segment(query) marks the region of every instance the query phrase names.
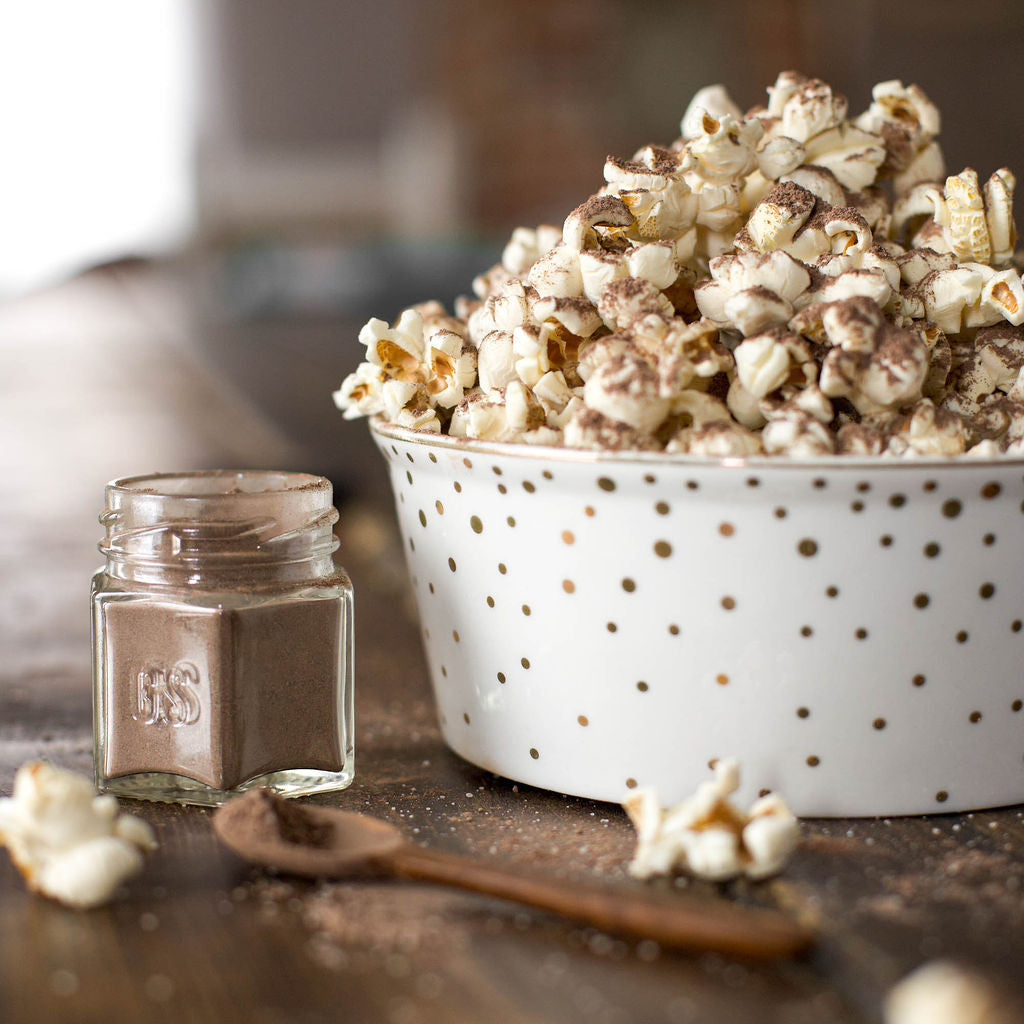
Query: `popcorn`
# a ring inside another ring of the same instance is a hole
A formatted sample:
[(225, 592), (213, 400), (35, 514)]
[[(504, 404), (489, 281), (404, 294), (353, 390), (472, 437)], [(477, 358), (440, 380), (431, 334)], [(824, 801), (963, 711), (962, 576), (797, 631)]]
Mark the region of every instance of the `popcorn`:
[(1024, 358), (1016, 331), (1024, 325), (1024, 282), (1015, 263), (1014, 175), (1003, 167), (982, 183), (971, 167), (945, 178), (938, 111), (921, 89), (895, 79), (875, 85), (865, 112), (850, 118), (846, 98), (820, 80), (784, 71), (768, 90), (767, 104), (743, 113), (720, 85), (701, 90), (688, 105), (675, 143), (643, 146), (627, 158), (607, 157), (601, 189), (572, 210), (562, 224), (515, 229), (498, 263), (473, 281), (473, 296), (457, 299), (453, 317), (437, 302), (405, 309), (392, 325), (372, 318), (359, 333), (367, 355), (332, 396), (346, 418), (377, 415), (407, 428), (485, 439), (620, 450), (628, 447), (722, 457), (762, 453), (799, 457), (849, 454), (909, 458), (1024, 451)]
[(658, 288), (645, 279), (636, 277), (627, 277), (610, 282), (603, 292), (598, 302), (598, 310), (605, 324), (612, 330), (622, 327), (627, 327), (636, 320), (653, 313), (669, 319), (674, 313), (674, 307)]
[(681, 121), (681, 134), (684, 139), (692, 139), (702, 134), (704, 117), (719, 119), (727, 115), (740, 122), (743, 113), (731, 98), (723, 85), (717, 84), (702, 88), (693, 96)]
[(736, 179), (745, 176), (757, 165), (755, 150), (764, 133), (761, 123), (755, 119), (745, 122), (730, 113), (724, 113), (717, 119), (706, 112), (699, 122), (699, 131), (690, 141), (686, 151), (694, 162), (683, 172), (686, 178), (696, 177), (701, 184), (732, 185)]
[(963, 454), (966, 449), (966, 433), (962, 419), (947, 409), (937, 408), (930, 399), (923, 398), (911, 411), (892, 426), (886, 453), (905, 457), (916, 456), (953, 456)]
[(950, 269), (934, 271), (918, 284), (917, 292), (923, 303), (927, 320), (948, 334), (958, 334), (962, 328), (965, 310), (980, 302), (985, 280), (979, 267), (962, 265)]
[(583, 295), (583, 282), (580, 269), (580, 255), (578, 250), (571, 246), (563, 244), (555, 247), (538, 258), (530, 268), (527, 280), (540, 296), (565, 297), (574, 297)]
[(884, 144), (879, 136), (848, 123), (841, 123), (805, 142), (805, 159), (807, 163), (831, 171), (842, 186), (849, 190), (859, 190), (873, 184), (886, 155)]
[(718, 398), (696, 389), (688, 389), (676, 395), (671, 404), (672, 416), (690, 422), (671, 437), (665, 451), (686, 454), (707, 455), (717, 457), (742, 456), (760, 453), (762, 445), (759, 437), (750, 430), (731, 420), (727, 406)]
[(670, 242), (658, 241), (641, 244), (633, 247), (625, 255), (626, 266), (631, 277), (647, 280), (658, 289), (666, 289), (676, 281), (680, 273), (680, 268), (674, 247)]
[(794, 171), (805, 163), (806, 150), (802, 143), (795, 139), (780, 135), (766, 138), (758, 148), (756, 154), (758, 169), (765, 179), (777, 180)]
[(474, 278), (472, 282), (472, 289), (477, 298), (482, 301), (488, 298), (499, 290), (502, 285), (515, 277), (500, 263)]
[(501, 264), (508, 273), (513, 276), (521, 275), (528, 271), (541, 255), (545, 254), (560, 242), (561, 234), (558, 228), (551, 225), (541, 225), (535, 229), (516, 228), (502, 254)]
[(797, 233), (810, 217), (816, 202), (815, 194), (790, 182), (776, 185), (753, 210), (745, 228), (754, 248), (761, 252), (782, 249), (791, 244)]
[(583, 293), (588, 301), (597, 305), (606, 287), (614, 281), (629, 277), (629, 268), (623, 255), (618, 252), (611, 252), (601, 249), (594, 249), (581, 252), (579, 259)]
[(791, 366), (789, 353), (786, 347), (778, 337), (770, 334), (762, 334), (745, 339), (734, 351), (738, 378), (747, 392), (756, 398), (761, 398), (782, 385), (788, 378)]
[(705, 318), (690, 324), (678, 318), (667, 320), (659, 316), (646, 316), (631, 325), (632, 347), (658, 370), (661, 393), (668, 398), (691, 386), (696, 379), (713, 377), (719, 373), (726, 373), (732, 368), (732, 358), (728, 350), (718, 342), (719, 331), (715, 324)]
[[(945, 407), (973, 416), (980, 412), (980, 407), (984, 400), (997, 391), (1008, 393), (1016, 391), (1024, 363), (1024, 332), (993, 328), (978, 331), (975, 353), (961, 364), (950, 377), (948, 392), (943, 402)], [(986, 429), (992, 431), (992, 426), (987, 424)]]
[(929, 363), (927, 348), (919, 336), (894, 326), (886, 320), (880, 308), (869, 299), (859, 297), (827, 305), (822, 317), (824, 331), (833, 348), (826, 356), (821, 367), (820, 386), (823, 393), (830, 397), (846, 396), (861, 414), (900, 407), (919, 399)]
[(365, 361), (359, 365), (356, 370), (345, 378), (340, 388), (332, 393), (332, 399), (347, 420), (376, 415), (383, 412), (385, 408), (381, 392), (382, 386), (381, 372), (372, 364)]
[(633, 427), (626, 423), (605, 416), (596, 410), (584, 406), (577, 409), (564, 427), (564, 443), (570, 447), (593, 450), (655, 450), (659, 447), (650, 435)]
[(443, 328), (427, 331), (425, 359), (426, 366), (427, 390), (435, 404), (445, 408), (452, 408), (461, 400), (466, 390), (474, 385), (477, 373), (477, 351), (462, 335)]
[(889, 991), (884, 1000), (884, 1024), (1010, 1024), (1018, 1018), (1016, 1010), (980, 975), (947, 961), (931, 961), (921, 966), (905, 977)]
[(941, 208), (936, 219), (945, 229), (951, 252), (959, 260), (987, 263), (992, 255), (991, 241), (986, 220), (984, 204), (976, 173), (972, 168), (967, 168), (959, 175), (947, 178), (945, 192), (945, 207)]
[(927, 244), (932, 248), (950, 252), (960, 262), (1002, 265), (1011, 260), (1016, 242), (1016, 232), (1012, 211), (1015, 177), (1006, 167), (996, 171), (982, 189), (975, 170), (967, 167), (960, 174), (947, 177), (944, 188), (932, 183), (918, 185), (896, 204), (893, 216), (895, 230), (902, 231), (918, 217), (931, 215), (917, 231), (913, 239), (915, 245)]
[(762, 444), (757, 435), (742, 426), (727, 419), (716, 419), (702, 425), (683, 428), (672, 437), (666, 447), (666, 452), (707, 456), (716, 458), (739, 457), (758, 454), (762, 451)]
[[(845, 118), (847, 106), (846, 98), (839, 94), (835, 94), (827, 84), (817, 79), (805, 79), (787, 95), (778, 112), (780, 119), (779, 131), (784, 135), (804, 143), (823, 132), (838, 127)], [(783, 97), (778, 89), (772, 96), (773, 102)]]
[(996, 265), (1007, 263), (1012, 259), (1016, 243), (1016, 229), (1012, 212), (1012, 203), (1016, 180), (1009, 168), (1003, 168), (993, 173), (984, 187), (984, 205), (992, 257), (991, 262)]
[(596, 195), (586, 201), (570, 213), (564, 224), (562, 233), (566, 244), (578, 250), (595, 247), (598, 243), (598, 237), (595, 229), (599, 226), (609, 226), (626, 227), (632, 226), (634, 219), (625, 203), (618, 196), (606, 195)]
[(793, 314), (792, 301), (806, 289), (810, 282), (810, 276), (804, 266), (780, 250), (770, 253), (744, 252), (734, 255), (721, 256), (709, 261), (712, 280), (699, 285), (694, 292), (698, 307), (703, 315), (722, 327), (733, 327), (745, 335), (757, 333), (774, 324), (786, 323)]
[(136, 817), (117, 814), (117, 801), (112, 795), (97, 796), (91, 784), (83, 777), (41, 761), (25, 763), (16, 773), (12, 797), (0, 799), (0, 840), (7, 848), (30, 888), (79, 910), (109, 902), (118, 886), (143, 868), (143, 854), (154, 850), (157, 844), (149, 825)]
[(477, 355), (479, 384), (483, 391), (489, 394), (499, 391), (517, 376), (516, 363), (516, 353), (514, 349), (513, 334), (507, 331), (493, 330), (481, 341)]
[(615, 194), (632, 213), (636, 232), (641, 239), (682, 238), (695, 224), (699, 203), (689, 184), (683, 177), (678, 154), (657, 147), (648, 146), (637, 152), (632, 161), (621, 161), (611, 158), (605, 163), (604, 173), (608, 191)]
[(816, 79), (802, 79), (785, 72), (772, 90), (769, 112), (779, 117), (777, 133), (803, 144), (805, 150), (804, 163), (825, 168), (833, 172), (843, 187), (854, 190), (873, 184), (878, 170), (885, 158), (885, 148), (880, 136), (845, 120), (847, 105), (846, 98), (836, 93), (825, 83)]
[(935, 139), (940, 130), (940, 112), (917, 85), (906, 87), (898, 79), (879, 83), (872, 88), (872, 104), (855, 122), (857, 126), (881, 136), (885, 144), (886, 156), (880, 171), (881, 177), (892, 177), (896, 194), (903, 195), (919, 182), (941, 179), (945, 172), (941, 150)]
[(846, 202), (846, 191), (832, 172), (820, 166), (803, 165), (780, 177), (780, 184), (789, 182), (809, 192), (829, 206), (842, 207)]
[(602, 320), (600, 314), (593, 304), (581, 297), (552, 297), (548, 296), (537, 300), (533, 307), (533, 315), (539, 323), (550, 323), (559, 325), (574, 336), (580, 339), (588, 338), (601, 326)]
[(641, 433), (651, 433), (656, 429), (668, 413), (670, 401), (660, 394), (658, 376), (648, 363), (639, 356), (624, 352), (603, 363), (588, 379), (583, 390), (584, 404), (610, 419), (625, 423)]
[(1013, 269), (1008, 269), (1001, 272), (990, 274), (982, 289), (979, 303), (983, 313), (983, 318), (988, 322), (976, 324), (980, 326), (991, 326), (1003, 320), (1017, 327), (1024, 323), (1024, 284), (1020, 275)]
[(817, 302), (831, 303), (859, 296), (869, 298), (881, 307), (886, 306), (893, 297), (894, 291), (883, 269), (853, 268), (833, 276), (826, 276), (817, 287), (807, 294), (806, 299), (808, 303)]
[(454, 411), (449, 428), (450, 435), (499, 442), (519, 442), (537, 444), (556, 444), (560, 439), (560, 432), (547, 427), (544, 408), (520, 381), (513, 381), (494, 398), (478, 391), (468, 394)]
[(728, 799), (739, 786), (739, 764), (734, 760), (720, 760), (715, 763), (713, 779), (700, 784), (693, 795), (671, 808), (662, 808), (655, 793), (649, 789), (636, 790), (623, 805), (637, 833), (637, 846), (628, 870), (635, 877), (643, 879), (683, 871), (714, 881), (721, 881), (743, 875), (756, 880), (779, 873), (795, 847), (799, 836), (799, 824), (780, 796), (772, 794), (759, 798), (745, 814)]
[(812, 458), (834, 454), (835, 441), (827, 426), (811, 414), (795, 408), (773, 410), (766, 415), (767, 422), (761, 433), (761, 442), (767, 454), (784, 454), (796, 458)]
[(918, 284), (933, 271), (953, 269), (956, 265), (954, 257), (949, 252), (939, 252), (926, 248), (914, 248), (895, 258), (904, 284), (912, 286)]

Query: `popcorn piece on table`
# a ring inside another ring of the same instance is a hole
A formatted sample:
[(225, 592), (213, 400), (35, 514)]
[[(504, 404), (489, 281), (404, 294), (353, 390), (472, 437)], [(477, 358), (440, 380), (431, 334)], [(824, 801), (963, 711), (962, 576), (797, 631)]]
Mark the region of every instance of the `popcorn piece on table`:
[(42, 761), (25, 763), (16, 773), (12, 797), (0, 799), (0, 840), (7, 848), (30, 888), (76, 909), (92, 908), (110, 900), (118, 886), (143, 868), (143, 853), (154, 851), (157, 845), (150, 826), (139, 818), (118, 814), (116, 798), (110, 795), (98, 796), (86, 778)]
[(655, 793), (649, 789), (641, 789), (632, 794), (623, 805), (637, 833), (637, 848), (628, 869), (634, 877), (643, 879), (683, 871), (712, 880), (720, 881), (743, 875), (757, 880), (778, 873), (795, 847), (799, 834), (799, 823), (780, 796), (773, 793), (758, 799), (745, 814), (728, 799), (739, 786), (739, 766), (736, 760), (720, 760), (714, 765), (714, 778), (701, 783), (693, 795), (671, 808), (662, 808)]
[(1010, 1024), (1019, 1019), (1019, 1008), (1012, 1008), (985, 978), (950, 961), (932, 961), (924, 964), (905, 977), (890, 990), (884, 1001), (884, 1024)]

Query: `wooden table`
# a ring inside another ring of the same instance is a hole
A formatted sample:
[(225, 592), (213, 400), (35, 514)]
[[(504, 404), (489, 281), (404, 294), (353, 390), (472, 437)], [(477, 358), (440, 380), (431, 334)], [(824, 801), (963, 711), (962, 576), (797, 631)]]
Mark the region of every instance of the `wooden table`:
[[(712, 955), (682, 955), (623, 940), (495, 900), (404, 883), (367, 882), (328, 886), (277, 879), (247, 867), (214, 841), (206, 811), (140, 803), (130, 807), (155, 827), (161, 848), (109, 907), (77, 913), (28, 893), (5, 855), (0, 855), (0, 1022), (166, 1020), (197, 1022), (460, 1022), (628, 1024), (632, 1022), (850, 1022), (879, 1022), (883, 995), (894, 982), (923, 961), (951, 957), (988, 974), (1014, 998), (1024, 998), (1024, 826), (1020, 808), (913, 819), (804, 822), (801, 845), (780, 879), (758, 884), (676, 883), (705, 897), (781, 906), (817, 924), (821, 937), (809, 957), (761, 967)], [(137, 270), (94, 274), (0, 309), (0, 414), (4, 487), (0, 494), (3, 660), (0, 664), (0, 792), (8, 793), (16, 766), (38, 756), (87, 773), (91, 766), (87, 593), (104, 480), (127, 472), (224, 464), (311, 467), (293, 440), (259, 414), (227, 379), (210, 373), (189, 337), (195, 326), (167, 277)], [(424, 844), (527, 865), (563, 877), (587, 877), (640, 887), (624, 874), (634, 840), (620, 808), (518, 786), (467, 764), (445, 749), (437, 730), (411, 598), (380, 470), (342, 508), (340, 555), (357, 587), (357, 782), (325, 802), (378, 814)]]

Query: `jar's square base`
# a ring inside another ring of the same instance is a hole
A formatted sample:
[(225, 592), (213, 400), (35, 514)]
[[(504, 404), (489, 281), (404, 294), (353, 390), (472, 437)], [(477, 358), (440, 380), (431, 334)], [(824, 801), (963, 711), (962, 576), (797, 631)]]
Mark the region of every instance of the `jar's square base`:
[(350, 761), (343, 770), (336, 772), (311, 769), (297, 769), (273, 772), (255, 777), (230, 790), (212, 788), (185, 776), (168, 773), (140, 773), (111, 779), (97, 778), (96, 783), (98, 791), (122, 798), (210, 807), (219, 806), (249, 789), (265, 787), (284, 797), (300, 797), (343, 790), (354, 781), (354, 766)]

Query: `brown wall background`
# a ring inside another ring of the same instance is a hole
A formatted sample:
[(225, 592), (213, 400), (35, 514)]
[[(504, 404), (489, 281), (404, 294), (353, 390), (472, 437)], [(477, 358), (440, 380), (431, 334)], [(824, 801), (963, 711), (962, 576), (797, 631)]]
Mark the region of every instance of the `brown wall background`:
[(516, 224), (558, 219), (598, 185), (606, 153), (627, 154), (646, 142), (670, 142), (690, 95), (703, 84), (725, 82), (742, 108), (760, 102), (778, 70), (791, 68), (824, 78), (849, 97), (852, 112), (865, 109), (873, 82), (896, 77), (921, 85), (944, 115), (943, 142), (951, 171), (969, 163), (985, 176), (999, 166), (1024, 167), (1024, 58), (1024, 3), (999, 0), (904, 2), (897, 0), (741, 0), (695, 3), (665, 0), (382, 0), (355, 2), (325, 0), (207, 0), (201, 6), (205, 52), (204, 129), (208, 140), (253, 154), (262, 148), (380, 153), (386, 135), (401, 134), (402, 117), (426, 100), (451, 118), (459, 160), (460, 228), (504, 233)]

